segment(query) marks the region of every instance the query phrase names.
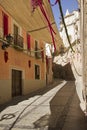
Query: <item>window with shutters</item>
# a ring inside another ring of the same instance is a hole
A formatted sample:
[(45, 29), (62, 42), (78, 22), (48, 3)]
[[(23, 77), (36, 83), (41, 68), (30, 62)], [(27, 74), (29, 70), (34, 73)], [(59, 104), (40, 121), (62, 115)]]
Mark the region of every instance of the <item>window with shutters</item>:
[(35, 65), (35, 79), (40, 79), (40, 66), (39, 65)]

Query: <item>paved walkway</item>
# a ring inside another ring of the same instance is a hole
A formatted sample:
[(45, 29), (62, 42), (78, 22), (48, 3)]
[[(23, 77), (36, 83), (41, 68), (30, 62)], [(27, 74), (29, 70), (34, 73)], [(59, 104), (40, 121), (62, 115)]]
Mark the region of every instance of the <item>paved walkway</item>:
[[(80, 103), (76, 90), (75, 83), (73, 82), (67, 82), (67, 83), (55, 96), (52, 100), (51, 103), (53, 104), (51, 112), (51, 118), (52, 122), (50, 123), (49, 130), (86, 130), (87, 128), (87, 118), (84, 114), (80, 108), (79, 103), (80, 105)], [(54, 119), (53, 121), (54, 118), (55, 117), (55, 121)], [(52, 114), (53, 112), (53, 116)], [(55, 116), (57, 116), (56, 118)], [(55, 107), (56, 106), (58, 107)], [(54, 124), (56, 125), (53, 125)]]
[(41, 92), (41, 91), (34, 96), (30, 98), (30, 97), (21, 101), (18, 101), (18, 103), (16, 99), (16, 104), (11, 105), (13, 104), (12, 103), (7, 106), (9, 107), (7, 107), (1, 111), (0, 116), (0, 130), (86, 130), (87, 128), (87, 118), (81, 110), (79, 104), (79, 99), (77, 95), (76, 90), (75, 83), (72, 81), (68, 81), (67, 83), (64, 81), (60, 83), (60, 84), (48, 91), (48, 89), (44, 90), (45, 93)]

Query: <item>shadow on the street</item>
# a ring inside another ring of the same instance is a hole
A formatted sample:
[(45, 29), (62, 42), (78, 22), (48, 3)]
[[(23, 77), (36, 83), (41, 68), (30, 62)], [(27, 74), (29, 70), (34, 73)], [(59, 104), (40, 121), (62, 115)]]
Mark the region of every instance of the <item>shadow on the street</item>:
[(37, 95), (43, 95), (44, 94), (53, 88), (60, 84), (63, 80), (61, 79), (54, 79), (53, 83), (49, 85), (48, 85), (41, 89), (28, 94), (29, 95), (24, 95), (13, 98), (12, 100), (4, 104), (0, 105), (0, 112), (4, 110), (6, 107), (16, 105), (21, 102), (26, 100), (30, 100), (28, 99)]
[(62, 130), (63, 125), (66, 118), (67, 114), (69, 110), (70, 105), (72, 101), (74, 93), (75, 93), (75, 86), (72, 85), (72, 82), (74, 85), (74, 81), (69, 81), (64, 87), (59, 90), (50, 102), (50, 108), (51, 114), (49, 118), (49, 123), (48, 130)]
[(6, 114), (2, 115), (0, 121), (7, 120), (11, 119), (15, 117), (15, 113), (8, 113), (10, 114)]
[(37, 128), (44, 128), (44, 130), (46, 126), (47, 128), (49, 124), (49, 120), (50, 116), (51, 115), (47, 114), (43, 116), (39, 119), (33, 123), (36, 129)]
[(67, 81), (67, 84), (57, 92), (55, 96), (51, 99), (50, 104), (50, 114), (47, 114), (41, 117), (39, 118), (41, 119), (39, 119), (32, 124), (34, 124), (34, 128), (50, 130), (61, 130), (64, 124), (64, 122), (66, 118), (67, 114), (69, 110), (69, 108), (73, 98), (72, 98), (75, 92), (75, 86), (72, 85), (72, 82), (74, 85), (74, 82), (73, 81), (69, 81), (68, 83)]

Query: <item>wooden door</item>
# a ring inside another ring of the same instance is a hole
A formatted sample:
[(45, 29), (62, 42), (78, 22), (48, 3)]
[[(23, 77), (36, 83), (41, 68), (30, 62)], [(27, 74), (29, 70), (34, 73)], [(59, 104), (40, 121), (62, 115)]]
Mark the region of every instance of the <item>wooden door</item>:
[(16, 70), (13, 69), (12, 72), (12, 97), (13, 97), (17, 96), (22, 95), (22, 71)]

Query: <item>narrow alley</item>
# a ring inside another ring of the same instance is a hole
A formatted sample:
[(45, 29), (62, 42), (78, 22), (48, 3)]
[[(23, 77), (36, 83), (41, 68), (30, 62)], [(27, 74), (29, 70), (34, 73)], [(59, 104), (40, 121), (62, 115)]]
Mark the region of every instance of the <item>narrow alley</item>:
[(87, 0), (69, 0), (67, 4), (65, 0), (0, 0), (0, 130), (87, 130)]
[(43, 94), (42, 95), (40, 91), (37, 95), (22, 101), (18, 102), (19, 103), (15, 105), (9, 104), (9, 106), (2, 110), (0, 114), (0, 130), (41, 130), (79, 130), (81, 129), (86, 130), (87, 128), (87, 118), (82, 111), (79, 104), (80, 102), (76, 92), (76, 89), (74, 81), (70, 81), (66, 82), (67, 81), (61, 81), (61, 83), (55, 86), (55, 87), (48, 91)]

